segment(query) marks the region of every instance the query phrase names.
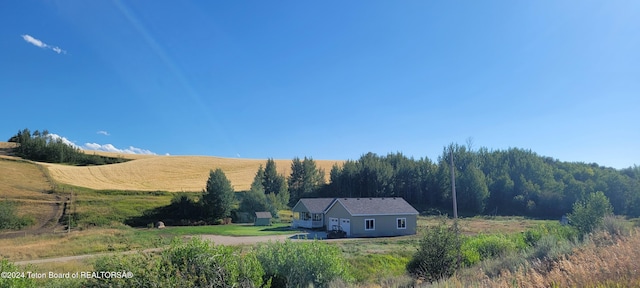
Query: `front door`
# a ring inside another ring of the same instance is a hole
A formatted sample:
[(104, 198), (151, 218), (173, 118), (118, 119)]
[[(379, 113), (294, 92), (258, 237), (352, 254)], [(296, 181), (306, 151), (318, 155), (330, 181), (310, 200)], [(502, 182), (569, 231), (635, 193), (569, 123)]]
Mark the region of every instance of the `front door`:
[(340, 225), (343, 231), (345, 231), (347, 237), (351, 236), (350, 235), (350, 219), (346, 219), (342, 218), (340, 220)]

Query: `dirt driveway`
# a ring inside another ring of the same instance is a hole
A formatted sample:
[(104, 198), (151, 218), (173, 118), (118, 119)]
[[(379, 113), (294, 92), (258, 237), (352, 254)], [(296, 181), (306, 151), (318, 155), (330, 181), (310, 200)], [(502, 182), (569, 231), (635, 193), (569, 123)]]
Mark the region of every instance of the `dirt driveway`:
[[(217, 245), (241, 245), (252, 244), (271, 241), (284, 241), (288, 239), (292, 240), (315, 239), (314, 238), (322, 239), (322, 232), (308, 233), (302, 233), (287, 235), (250, 236), (237, 237), (233, 236), (207, 235), (200, 235), (186, 236), (187, 239), (195, 237), (199, 237), (205, 240), (212, 241)], [(32, 264), (38, 264), (56, 262), (63, 262), (80, 260), (100, 256), (104, 256), (120, 254), (131, 254), (141, 252), (138, 250), (131, 251), (106, 253), (100, 253), (71, 256), (30, 260), (13, 262), (16, 264), (21, 265)], [(164, 248), (154, 248), (150, 249), (142, 250), (143, 253), (156, 252), (162, 251)]]
[(304, 232), (291, 235), (279, 235), (257, 236), (248, 236), (242, 237), (230, 236), (210, 235), (206, 235), (188, 236), (189, 238), (194, 237), (200, 237), (205, 240), (212, 241), (216, 244), (223, 245), (236, 245), (253, 244), (262, 242), (275, 241), (283, 241), (288, 239), (293, 240), (320, 239), (326, 239), (326, 233), (322, 232)]

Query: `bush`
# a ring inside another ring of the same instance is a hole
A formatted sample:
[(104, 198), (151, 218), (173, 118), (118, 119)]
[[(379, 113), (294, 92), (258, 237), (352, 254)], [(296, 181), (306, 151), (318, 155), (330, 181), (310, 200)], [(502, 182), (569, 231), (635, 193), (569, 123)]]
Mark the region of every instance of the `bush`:
[(600, 226), (605, 216), (612, 214), (613, 210), (608, 198), (604, 194), (603, 192), (598, 191), (598, 192), (589, 194), (584, 200), (574, 203), (572, 212), (569, 216), (570, 222), (572, 226), (576, 227), (581, 234), (582, 235), (590, 233), (596, 228)]
[(518, 250), (518, 248), (523, 248), (525, 242), (522, 242), (519, 246), (516, 238), (510, 239), (503, 235), (480, 235), (467, 239), (462, 245), (462, 250), (465, 257), (464, 261), (466, 265), (472, 265), (479, 261), (482, 261), (486, 259), (498, 257), (510, 252), (514, 252)]
[(418, 251), (407, 265), (408, 272), (415, 277), (422, 278), (427, 281), (431, 282), (450, 277), (455, 271), (457, 267), (458, 256), (461, 246), (454, 226), (447, 226), (443, 219), (441, 223), (436, 226), (428, 228), (418, 245)]
[(10, 274), (17, 277), (9, 277), (5, 276), (0, 278), (0, 288), (19, 287), (39, 287), (33, 278), (29, 278), (25, 271), (33, 270), (29, 267), (26, 269), (18, 269), (18, 267), (4, 259), (0, 259), (0, 272), (14, 272), (18, 274)]
[(611, 215), (608, 215), (603, 218), (602, 229), (609, 233), (610, 235), (615, 236), (629, 236), (631, 231), (630, 223), (627, 223), (623, 220)]
[(564, 255), (571, 253), (575, 245), (570, 241), (565, 239), (561, 239), (554, 235), (545, 235), (538, 240), (534, 246), (529, 258), (536, 258), (541, 260), (546, 259), (555, 260), (559, 258)]
[(271, 282), (272, 287), (306, 287), (311, 284), (315, 287), (326, 287), (334, 280), (341, 278), (348, 281), (350, 277), (347, 270), (346, 262), (342, 255), (341, 251), (336, 247), (316, 240), (311, 241), (291, 242), (293, 241), (276, 242), (270, 242), (259, 246), (257, 250), (257, 257), (263, 268), (265, 273), (265, 282)]
[(194, 238), (187, 243), (174, 242), (171, 247), (159, 256), (143, 253), (130, 255), (110, 256), (99, 258), (94, 265), (95, 271), (129, 271), (133, 273), (133, 278), (89, 279), (85, 285), (92, 287), (233, 287), (258, 287), (262, 285), (263, 270), (254, 253), (248, 253), (242, 254), (234, 248), (228, 246), (216, 245), (198, 238)]
[(12, 229), (17, 230), (27, 226), (33, 225), (35, 222), (32, 218), (24, 217), (18, 217), (15, 212), (16, 212), (16, 205), (14, 202), (6, 201), (0, 201), (0, 230), (5, 229)]
[(578, 238), (579, 233), (577, 229), (571, 226), (563, 225), (558, 222), (551, 222), (538, 225), (534, 228), (528, 230), (523, 233), (523, 237), (525, 242), (528, 246), (533, 247), (542, 237), (547, 235), (551, 235), (555, 236), (558, 240), (567, 240), (572, 241)]

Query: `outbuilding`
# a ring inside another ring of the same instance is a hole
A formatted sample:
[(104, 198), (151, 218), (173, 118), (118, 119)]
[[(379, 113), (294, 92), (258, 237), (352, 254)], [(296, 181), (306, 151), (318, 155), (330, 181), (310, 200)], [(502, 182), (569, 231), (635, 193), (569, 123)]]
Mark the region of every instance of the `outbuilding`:
[(255, 220), (254, 225), (257, 226), (271, 226), (272, 224), (272, 216), (270, 212), (255, 212), (256, 217)]

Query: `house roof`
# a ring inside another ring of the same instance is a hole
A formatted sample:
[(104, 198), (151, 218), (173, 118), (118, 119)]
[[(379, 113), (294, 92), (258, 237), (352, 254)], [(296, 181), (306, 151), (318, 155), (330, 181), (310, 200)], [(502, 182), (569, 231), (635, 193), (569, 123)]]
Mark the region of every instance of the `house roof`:
[(398, 197), (383, 198), (337, 198), (335, 202), (325, 210), (329, 210), (335, 203), (339, 203), (353, 216), (394, 215), (419, 215), (418, 211), (402, 198)]
[(328, 207), (336, 198), (303, 198), (298, 201), (298, 203), (293, 207), (292, 211), (300, 211), (299, 205), (303, 205), (309, 213), (323, 213)]
[(265, 219), (265, 218), (269, 219), (273, 217), (272, 216), (270, 212), (255, 212), (256, 216), (256, 218), (261, 219)]

